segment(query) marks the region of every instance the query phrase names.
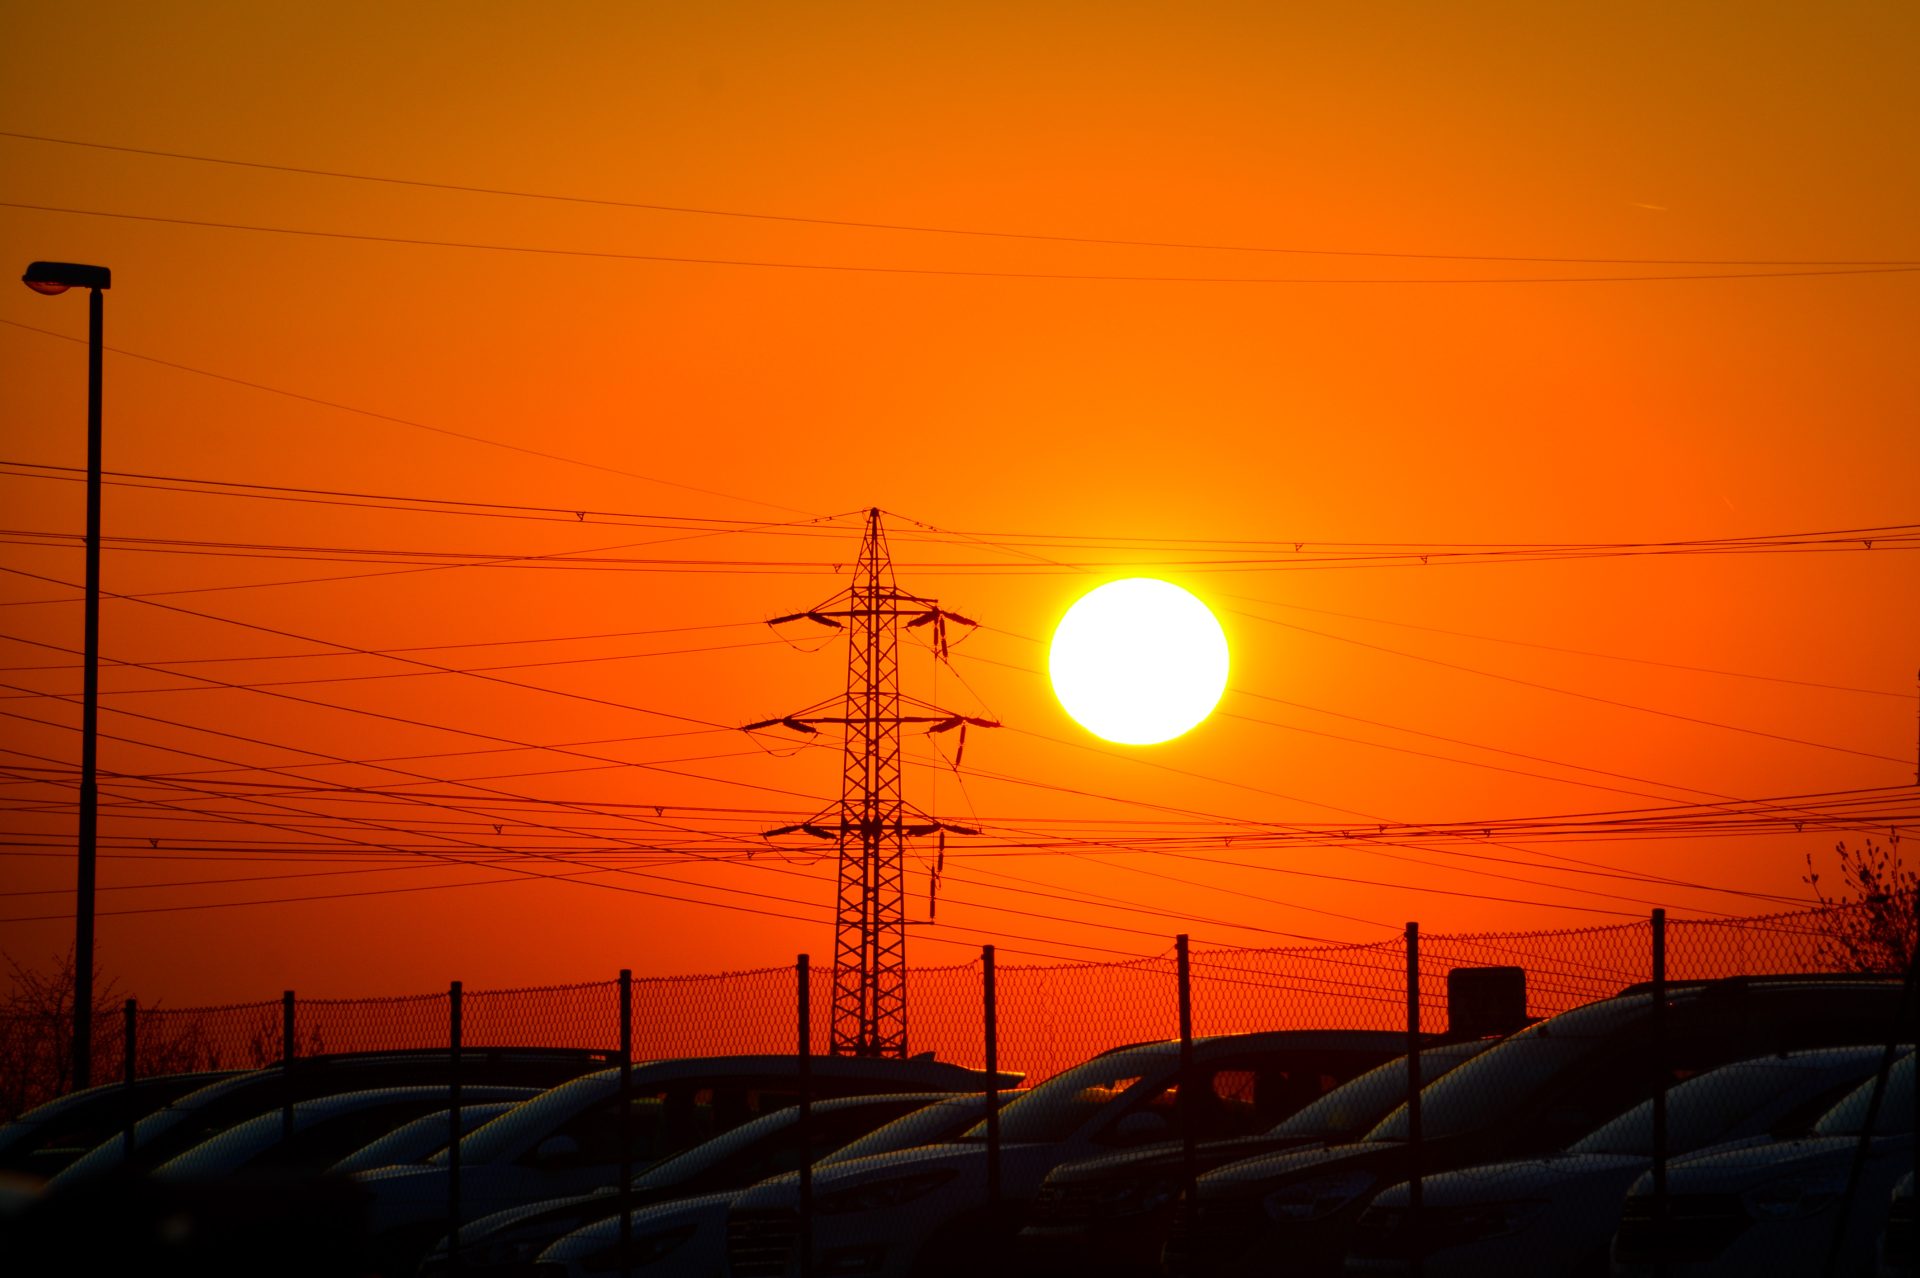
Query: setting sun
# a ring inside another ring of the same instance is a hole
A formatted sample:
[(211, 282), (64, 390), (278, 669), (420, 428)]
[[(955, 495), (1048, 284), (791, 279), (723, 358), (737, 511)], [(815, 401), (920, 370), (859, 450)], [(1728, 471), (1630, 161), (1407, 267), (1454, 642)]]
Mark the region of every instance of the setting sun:
[(1056, 628), (1049, 653), (1049, 674), (1059, 702), (1079, 724), (1106, 740), (1131, 745), (1157, 744), (1182, 735), (1207, 717), (1225, 689), (1229, 665), (1228, 645), (1222, 628), (1204, 603), (1183, 588), (1153, 578), (1130, 578), (1102, 585), (1074, 602)]

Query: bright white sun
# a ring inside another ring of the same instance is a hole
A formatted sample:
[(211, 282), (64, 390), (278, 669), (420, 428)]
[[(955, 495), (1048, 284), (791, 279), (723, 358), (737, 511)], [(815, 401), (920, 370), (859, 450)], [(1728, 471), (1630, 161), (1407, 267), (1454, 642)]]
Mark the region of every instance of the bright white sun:
[(1107, 583), (1084, 595), (1071, 606), (1054, 632), (1049, 655), (1049, 674), (1057, 697), (1070, 716), (1094, 734), (1112, 742), (1135, 745), (1159, 744), (1185, 733), (1207, 717), (1225, 690), (1229, 666), (1228, 644), (1222, 628), (1204, 603), (1183, 588), (1153, 578), (1130, 578)]

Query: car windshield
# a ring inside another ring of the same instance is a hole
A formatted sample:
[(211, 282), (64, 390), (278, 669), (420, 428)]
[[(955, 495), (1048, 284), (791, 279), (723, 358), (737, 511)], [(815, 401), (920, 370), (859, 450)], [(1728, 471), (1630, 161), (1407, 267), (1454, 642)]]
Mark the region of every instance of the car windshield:
[(931, 1104), (901, 1117), (834, 1151), (820, 1160), (817, 1165), (825, 1165), (954, 1139), (983, 1115), (984, 1097), (968, 1096)]
[[(1511, 1107), (1535, 1094), (1563, 1071), (1645, 1017), (1651, 1004), (1648, 994), (1623, 995), (1571, 1010), (1521, 1030), (1443, 1076), (1421, 1091), (1423, 1137), (1433, 1139), (1486, 1129), (1511, 1117)], [(1366, 1135), (1367, 1141), (1406, 1141), (1408, 1115), (1403, 1104)]]
[[(219, 1080), (175, 1100), (139, 1119), (134, 1128), (138, 1162), (152, 1165), (193, 1146), (252, 1114), (239, 1111), (258, 1090), (277, 1081), (277, 1074), (256, 1071)], [(60, 1173), (62, 1183), (82, 1183), (120, 1164), (125, 1150), (120, 1138), (107, 1138)]]
[(461, 1139), (460, 1154), (463, 1164), (476, 1165), (514, 1158), (525, 1148), (595, 1102), (614, 1094), (620, 1082), (617, 1069), (587, 1075), (546, 1091), (482, 1125)]
[(662, 1159), (644, 1171), (645, 1178), (659, 1184), (677, 1183), (725, 1160), (737, 1152), (793, 1126), (798, 1117), (798, 1107), (788, 1107), (759, 1117), (680, 1153)]
[[(1787, 1092), (1818, 1077), (1823, 1071), (1817, 1066), (1796, 1062), (1792, 1058), (1778, 1057), (1744, 1061), (1707, 1071), (1671, 1088), (1668, 1094), (1668, 1150), (1676, 1155), (1719, 1142), (1745, 1120)], [(1569, 1152), (1653, 1156), (1653, 1104), (1650, 1099), (1619, 1115), (1569, 1147)]]
[[(342, 1174), (422, 1160), (445, 1148), (451, 1111), (442, 1110), (409, 1122), (339, 1161), (331, 1170)], [(488, 1104), (463, 1106), (461, 1112), (462, 1132), (468, 1132), (513, 1108), (513, 1103), (497, 1102)]]
[[(1330, 1091), (1273, 1128), (1269, 1134), (1278, 1137), (1310, 1137), (1342, 1144), (1367, 1132), (1406, 1098), (1408, 1078), (1406, 1057), (1401, 1057), (1373, 1069)], [(1478, 1040), (1425, 1049), (1419, 1056), (1423, 1084), (1434, 1080), (1493, 1045), (1489, 1040)]]
[[(1915, 1057), (1910, 1048), (1889, 1073), (1872, 1126), (1873, 1135), (1913, 1132), (1915, 1118), (1914, 1095)], [(1875, 1078), (1865, 1081), (1819, 1120), (1814, 1130), (1820, 1136), (1858, 1136), (1866, 1126), (1877, 1082)]]
[(130, 1090), (123, 1082), (98, 1086), (49, 1101), (0, 1126), (0, 1156), (12, 1156), (32, 1148), (55, 1146), (91, 1148), (123, 1125), (231, 1074), (209, 1072), (142, 1079)]
[[(1146, 1079), (1157, 1081), (1178, 1062), (1176, 1045), (1156, 1044), (1107, 1053), (1066, 1071), (1029, 1090), (1002, 1110), (999, 1123), (1001, 1139), (1009, 1143), (1062, 1141), (1071, 1137), (1096, 1115)], [(976, 1123), (960, 1140), (985, 1141), (985, 1122)]]

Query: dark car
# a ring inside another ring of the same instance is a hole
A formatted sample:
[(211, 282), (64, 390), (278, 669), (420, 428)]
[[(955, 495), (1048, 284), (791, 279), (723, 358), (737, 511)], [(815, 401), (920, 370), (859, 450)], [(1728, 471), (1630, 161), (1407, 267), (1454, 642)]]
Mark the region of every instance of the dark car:
[[(97, 1182), (126, 1167), (147, 1171), (233, 1125), (274, 1106), (351, 1091), (391, 1086), (449, 1084), (452, 1068), (446, 1050), (327, 1055), (295, 1059), (289, 1067), (276, 1066), (226, 1078), (178, 1097), (145, 1116), (135, 1125), (133, 1153), (129, 1159), (121, 1136), (106, 1138), (48, 1182), (48, 1193), (59, 1193)], [(550, 1087), (606, 1065), (615, 1054), (601, 1051), (549, 1048), (466, 1048), (457, 1075), (465, 1083)]]
[[(1900, 1014), (1901, 990), (1897, 980), (1813, 976), (1739, 977), (1669, 987), (1664, 1017), (1655, 1018), (1652, 994), (1643, 987), (1569, 1011), (1522, 1030), (1423, 1089), (1420, 1169), (1429, 1175), (1479, 1163), (1503, 1162), (1556, 1151), (1654, 1093), (1663, 1063), (1671, 1081), (1736, 1060), (1789, 1050), (1853, 1044), (1884, 1038)], [(1163, 1253), (1168, 1270), (1175, 1275), (1265, 1275), (1281, 1264), (1300, 1276), (1341, 1273), (1356, 1219), (1379, 1188), (1408, 1178), (1414, 1161), (1404, 1105), (1355, 1144), (1262, 1157), (1226, 1165), (1198, 1179), (1196, 1198), (1180, 1213)], [(1663, 1056), (1656, 1056), (1656, 1019), (1665, 1024)]]
[[(201, 1181), (270, 1170), (324, 1171), (338, 1159), (424, 1114), (440, 1112), (443, 1143), (448, 1129), (444, 1107), (448, 1093), (443, 1086), (385, 1088), (320, 1097), (294, 1104), (290, 1116), (280, 1108), (245, 1120), (160, 1165), (152, 1174), (160, 1180)], [(519, 1102), (540, 1094), (539, 1089), (482, 1084), (463, 1085), (463, 1094), (478, 1102)]]
[[(1185, 1171), (1185, 1150), (1181, 1143), (1165, 1143), (1059, 1165), (1044, 1180), (1015, 1246), (1021, 1272), (1035, 1275), (1155, 1273)], [(1198, 1143), (1193, 1154), (1196, 1174), (1257, 1155), (1356, 1141), (1404, 1100), (1408, 1083), (1407, 1059), (1399, 1056), (1333, 1089), (1269, 1130), (1256, 1135)], [(1479, 1039), (1427, 1048), (1421, 1054), (1422, 1079), (1429, 1082), (1493, 1045), (1495, 1039)]]
[[(608, 1069), (581, 1077), (526, 1102), (468, 1134), (460, 1142), (462, 1222), (523, 1205), (590, 1191), (618, 1179), (621, 1161), (620, 1070)], [(633, 1067), (628, 1154), (635, 1167), (647, 1167), (761, 1116), (797, 1103), (799, 1095), (798, 1057), (789, 1054), (698, 1058), (651, 1062)], [(387, 1273), (409, 1273), (449, 1227), (449, 1160), (444, 1152), (427, 1165), (378, 1169), (355, 1176), (370, 1195), (370, 1224), (380, 1242)], [(925, 1058), (818, 1057), (810, 1063), (813, 1093), (818, 1098), (909, 1091), (979, 1091), (989, 1079), (983, 1072)], [(1001, 1086), (1017, 1087), (1020, 1075), (1001, 1074)]]
[[(840, 1098), (811, 1105), (805, 1152), (796, 1137), (800, 1115), (796, 1105), (777, 1110), (652, 1166), (633, 1179), (627, 1200), (631, 1211), (676, 1199), (743, 1187), (814, 1160), (882, 1126), (950, 1095), (942, 1091)], [(604, 1186), (590, 1193), (534, 1203), (481, 1218), (462, 1230), (459, 1272), (495, 1278), (525, 1278), (538, 1254), (562, 1236), (620, 1212), (622, 1200), (616, 1186)], [(449, 1259), (444, 1237), (420, 1268), (423, 1275), (447, 1272)]]
[[(1050, 1078), (1007, 1107), (999, 1122), (998, 1203), (989, 1205), (990, 1161), (983, 1124), (950, 1143), (833, 1163), (816, 1176), (813, 1220), (814, 1272), (869, 1273), (881, 1278), (934, 1273), (971, 1275), (1000, 1264), (1047, 1174), (1058, 1165), (1179, 1138), (1185, 1125), (1201, 1140), (1260, 1133), (1342, 1082), (1390, 1058), (1406, 1045), (1405, 1034), (1346, 1030), (1291, 1030), (1195, 1038), (1188, 1096), (1180, 1103), (1181, 1045), (1177, 1040), (1141, 1043), (1105, 1052)], [(733, 1205), (728, 1224), (728, 1261), (733, 1278), (790, 1278), (803, 1268), (791, 1190), (776, 1179), (747, 1190)]]
[(1649, 1176), (1640, 1177), (1627, 1195), (1610, 1251), (1615, 1275), (1682, 1278), (1788, 1278), (1821, 1273), (1864, 1275), (1872, 1269), (1874, 1244), (1886, 1223), (1892, 1186), (1914, 1166), (1916, 1060), (1909, 1049), (1884, 1078), (1877, 1075), (1859, 1085), (1800, 1137), (1760, 1145), (1709, 1150), (1669, 1163), (1665, 1220), (1657, 1212)]
[(369, 1272), (369, 1248), (360, 1196), (348, 1178), (298, 1172), (218, 1182), (165, 1182), (144, 1175), (110, 1175), (84, 1192), (41, 1197), (6, 1224), (0, 1239), (0, 1272), (12, 1278), (356, 1278)]
[[(632, 1213), (627, 1261), (635, 1277), (692, 1278), (696, 1275), (720, 1278), (727, 1273), (727, 1221), (733, 1201), (748, 1189), (679, 1198)], [(985, 1117), (988, 1097), (980, 1093), (956, 1095), (927, 1105), (834, 1150), (813, 1164), (814, 1176), (836, 1164), (953, 1140)], [(620, 1221), (617, 1215), (586, 1226), (558, 1240), (540, 1255), (533, 1272), (540, 1278), (596, 1278), (620, 1268)], [(798, 1173), (789, 1171), (761, 1183), (788, 1187), (797, 1198)], [(1002, 1106), (1017, 1099), (1021, 1092), (1002, 1092), (997, 1096)]]
[(26, 1112), (0, 1128), (0, 1171), (20, 1173), (42, 1179), (51, 1177), (109, 1137), (118, 1135), (149, 1112), (203, 1087), (233, 1075), (237, 1071), (206, 1071), (163, 1075), (91, 1087), (62, 1096)]
[[(1346, 1263), (1348, 1274), (1466, 1278), (1494, 1272), (1512, 1278), (1604, 1273), (1627, 1189), (1654, 1161), (1653, 1102), (1649, 1099), (1559, 1152), (1535, 1159), (1473, 1166), (1424, 1177), (1418, 1220), (1409, 1211), (1410, 1188), (1404, 1182), (1380, 1192), (1361, 1216)], [(1784, 1136), (1803, 1134), (1837, 1101), (1877, 1068), (1885, 1054), (1882, 1047), (1859, 1046), (1815, 1049), (1738, 1062), (1700, 1073), (1668, 1091), (1666, 1145), (1670, 1160), (1712, 1148), (1763, 1144)]]

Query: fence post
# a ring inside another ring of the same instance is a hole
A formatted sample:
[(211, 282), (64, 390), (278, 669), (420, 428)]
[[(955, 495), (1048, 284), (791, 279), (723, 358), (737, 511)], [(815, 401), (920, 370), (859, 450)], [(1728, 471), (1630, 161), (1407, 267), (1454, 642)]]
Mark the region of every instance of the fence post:
[(987, 1195), (990, 1212), (997, 1219), (1001, 1198), (1001, 1163), (998, 1072), (995, 947), (989, 944), (982, 947), (984, 1040), (986, 1074)]
[(448, 1272), (457, 1274), (461, 1268), (460, 1239), (462, 1214), (461, 1191), (461, 1145), (459, 1116), (461, 1105), (462, 1007), (463, 983), (455, 979), (449, 986), (449, 1100), (452, 1132), (448, 1152)]
[(283, 1144), (291, 1139), (293, 1132), (294, 1090), (291, 1074), (292, 1063), (295, 1058), (297, 1047), (295, 1028), (295, 992), (287, 989), (283, 992), (282, 1009), (282, 1137)]
[(619, 1273), (625, 1278), (631, 1274), (632, 1254), (632, 1181), (633, 1175), (632, 1102), (632, 974), (630, 969), (621, 969), (618, 980), (620, 1052), (620, 1104), (618, 1134), (620, 1143), (619, 1188)]
[[(130, 1093), (136, 1081), (137, 1039), (137, 1004), (135, 999), (129, 998), (124, 1001), (123, 1084)], [(139, 1117), (133, 1104), (128, 1103), (123, 1135), (123, 1157), (130, 1165), (136, 1145), (135, 1128)]]
[(1667, 982), (1666, 941), (1666, 911), (1655, 907), (1651, 915), (1652, 973), (1652, 1020), (1655, 1090), (1652, 1100), (1652, 1134), (1653, 1154), (1652, 1177), (1656, 1239), (1654, 1273), (1659, 1278), (1666, 1273), (1665, 1257), (1669, 1215), (1668, 1178), (1668, 1128), (1667, 1095), (1670, 1076), (1666, 1022)]
[(1420, 1061), (1422, 1047), (1419, 927), (1417, 922), (1409, 921), (1405, 928), (1406, 970), (1408, 1188), (1408, 1229), (1411, 1275), (1418, 1278), (1425, 1266), (1422, 1235), (1423, 1191), (1422, 1167), (1423, 1141), (1421, 1094), (1422, 1080)]
[(1176, 965), (1180, 1049), (1177, 1099), (1182, 1136), (1182, 1184), (1188, 1203), (1193, 1204), (1196, 1194), (1195, 1136), (1192, 1120), (1197, 1109), (1192, 1102), (1191, 1086), (1193, 1045), (1189, 936), (1179, 933), (1176, 937)]
[(797, 1049), (799, 1084), (799, 1116), (797, 1137), (800, 1146), (799, 1187), (800, 1228), (799, 1233), (799, 1273), (802, 1278), (810, 1278), (812, 1271), (813, 1234), (812, 1223), (812, 1176), (809, 1152), (811, 1109), (810, 959), (807, 953), (797, 955)]

